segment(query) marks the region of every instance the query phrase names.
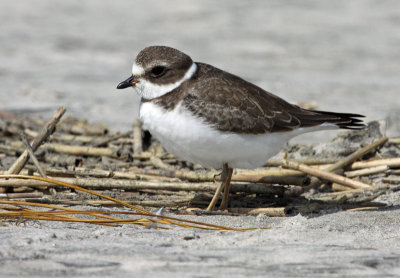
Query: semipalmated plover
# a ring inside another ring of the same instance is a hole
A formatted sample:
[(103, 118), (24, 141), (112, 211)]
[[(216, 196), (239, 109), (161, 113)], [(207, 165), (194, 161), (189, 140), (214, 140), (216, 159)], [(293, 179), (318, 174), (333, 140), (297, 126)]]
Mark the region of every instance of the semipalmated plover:
[(132, 68), (132, 75), (117, 86), (118, 90), (132, 86), (141, 97), (140, 117), (145, 127), (159, 140), (166, 150), (182, 159), (208, 167), (222, 169), (222, 184), (218, 188), (207, 210), (212, 210), (222, 190), (225, 192), (221, 207), (225, 208), (227, 204), (232, 168), (255, 168), (263, 166), (269, 158), (278, 153), (288, 140), (302, 133), (333, 128), (358, 129), (365, 127), (359, 118), (364, 116), (357, 114), (306, 110), (290, 103), (237, 76), (204, 63), (195, 62), (187, 55), (173, 48), (162, 46), (151, 46), (142, 50), (137, 56)]

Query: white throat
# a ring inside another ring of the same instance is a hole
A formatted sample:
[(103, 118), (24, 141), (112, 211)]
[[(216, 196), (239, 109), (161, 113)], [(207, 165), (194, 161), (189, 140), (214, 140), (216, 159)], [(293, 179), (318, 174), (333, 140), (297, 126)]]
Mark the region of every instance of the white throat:
[[(157, 85), (143, 79), (139, 79), (139, 81), (134, 88), (139, 95), (145, 99), (153, 99), (161, 96), (173, 90), (181, 85), (185, 81), (191, 78), (197, 69), (197, 65), (194, 61), (191, 66), (182, 78), (176, 82), (171, 84)], [(134, 63), (132, 71), (133, 75), (139, 76), (145, 72), (142, 67), (135, 64)]]

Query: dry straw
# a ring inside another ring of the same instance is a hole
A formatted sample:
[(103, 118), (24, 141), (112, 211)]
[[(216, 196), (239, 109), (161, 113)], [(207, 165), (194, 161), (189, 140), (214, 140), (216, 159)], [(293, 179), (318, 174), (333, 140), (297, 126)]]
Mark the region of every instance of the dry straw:
[[(30, 219), (55, 221), (79, 222), (102, 225), (111, 225), (132, 224), (147, 226), (150, 224), (173, 225), (185, 228), (191, 228), (213, 230), (226, 231), (230, 230), (237, 231), (244, 231), (249, 229), (243, 229), (233, 228), (217, 225), (165, 216), (154, 214), (148, 211), (132, 205), (128, 203), (78, 186), (60, 181), (52, 179), (34, 176), (16, 175), (0, 175), (0, 178), (5, 179), (13, 178), (22, 179), (27, 179), (43, 181), (56, 185), (73, 189), (91, 194), (114, 202), (118, 204), (136, 211), (131, 213), (127, 212), (88, 211), (76, 210), (60, 206), (37, 203), (32, 202), (0, 200), (0, 204), (6, 204), (14, 206), (40, 207), (45, 208), (58, 209), (55, 211), (46, 211), (34, 210), (26, 208), (22, 208), (16, 211), (13, 207), (8, 208), (2, 207), (3, 210), (15, 210), (10, 212), (0, 212), (0, 217), (19, 219)], [(124, 219), (106, 216), (105, 214), (127, 214), (140, 216), (144, 217), (133, 219)], [(74, 217), (68, 217), (72, 214), (77, 215), (88, 215), (100, 218), (101, 219), (85, 219)], [(165, 226), (151, 226), (151, 227), (166, 228)]]
[[(153, 213), (134, 205), (158, 207), (162, 206), (178, 208), (181, 213), (234, 215), (241, 214), (254, 215), (262, 213), (271, 216), (286, 216), (288, 211), (309, 212), (314, 207), (324, 205), (341, 205), (346, 202), (354, 204), (359, 209), (367, 209), (365, 203), (390, 190), (389, 186), (373, 186), (358, 178), (379, 174), (400, 174), (400, 158), (380, 158), (376, 156), (370, 161), (362, 161), (366, 154), (374, 152), (384, 144), (400, 144), (398, 138), (381, 138), (341, 159), (336, 158), (289, 160), (271, 160), (265, 165), (275, 167), (248, 171), (241, 171), (233, 174), (231, 192), (242, 199), (252, 199), (254, 208), (247, 207), (246, 202), (223, 212), (206, 212), (200, 208), (208, 203), (220, 177), (216, 171), (203, 171), (190, 170), (176, 158), (166, 153), (156, 144), (150, 146), (151, 151), (145, 149), (140, 122), (135, 122), (132, 132), (120, 134), (108, 134), (107, 128), (101, 125), (90, 125), (80, 120), (68, 120), (58, 123), (65, 112), (65, 108), (60, 107), (49, 122), (45, 123), (29, 119), (22, 119), (17, 126), (25, 126), (24, 133), (13, 124), (7, 125), (7, 132), (14, 141), (0, 144), (0, 150), (4, 155), (14, 157), (19, 153), (22, 153), (12, 166), (0, 176), (0, 217), (16, 219), (22, 221), (29, 219), (52, 221), (80, 222), (101, 225), (113, 226), (130, 225), (130, 227), (145, 226), (164, 229), (173, 226), (224, 231), (230, 230), (243, 231), (248, 229), (239, 229), (164, 216)], [(45, 199), (53, 204), (43, 203), (47, 188), (54, 193), (54, 188), (59, 186), (87, 193), (102, 198), (101, 200), (86, 199), (82, 201), (68, 199), (50, 198)], [(158, 197), (152, 200), (137, 200), (126, 202), (91, 190), (114, 190), (121, 194), (130, 195), (134, 192), (145, 193)], [(133, 211), (79, 210), (61, 206), (70, 204), (118, 205), (131, 209)], [(292, 204), (305, 198), (301, 194), (320, 187), (327, 183), (334, 192), (313, 195), (307, 199), (307, 204)], [(264, 196), (271, 196), (279, 202), (257, 203)], [(382, 180), (389, 183), (400, 183), (398, 177), (390, 177)], [(26, 165), (30, 157), (34, 165)], [(32, 143), (27, 140), (26, 136), (33, 138)], [(36, 171), (41, 177), (31, 175)], [(54, 133), (56, 126), (60, 133)], [(41, 190), (32, 192), (34, 188)], [(15, 200), (2, 200), (6, 198)]]

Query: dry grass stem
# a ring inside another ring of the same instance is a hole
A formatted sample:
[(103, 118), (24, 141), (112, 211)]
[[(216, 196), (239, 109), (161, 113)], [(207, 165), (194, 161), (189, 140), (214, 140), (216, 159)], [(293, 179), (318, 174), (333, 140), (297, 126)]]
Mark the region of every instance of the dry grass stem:
[(388, 142), (394, 144), (400, 144), (400, 138), (390, 138)]
[(377, 159), (369, 161), (361, 161), (353, 163), (350, 168), (351, 170), (355, 170), (374, 167), (385, 165), (391, 168), (400, 168), (400, 158), (389, 158), (387, 159)]
[[(44, 181), (55, 184), (61, 186), (70, 188), (97, 196), (114, 202), (121, 205), (132, 209), (139, 213), (143, 214), (144, 216), (153, 217), (160, 220), (144, 219), (145, 222), (156, 222), (161, 224), (174, 225), (188, 228), (192, 228), (216, 230), (227, 230), (244, 231), (247, 229), (238, 229), (195, 221), (186, 220), (172, 217), (157, 215), (117, 199), (89, 190), (80, 187), (75, 185), (52, 179), (44, 178), (40, 177), (17, 175), (2, 175), (0, 178), (9, 179), (7, 178), (30, 179)], [(125, 223), (129, 222), (126, 220), (121, 220), (99, 221), (91, 220), (90, 224), (91, 223), (106, 224)], [(30, 219), (54, 220), (50, 218), (44, 218), (40, 215), (40, 211), (38, 211), (39, 216), (34, 216), (36, 217)], [(55, 221), (67, 221), (72, 222), (75, 220), (69, 219), (58, 219)], [(84, 219), (80, 219), (76, 222), (83, 222), (90, 223)], [(40, 206), (45, 206), (37, 203), (33, 205)], [(7, 201), (1, 201), (0, 199), (0, 203), (4, 203)], [(14, 202), (9, 204), (15, 204)], [(27, 215), (25, 218), (29, 218)]]
[(61, 144), (52, 143), (48, 143), (43, 145), (43, 147), (50, 151), (66, 154), (73, 155), (99, 156), (105, 156), (114, 158), (118, 158), (118, 155), (116, 151), (110, 148), (104, 148), (85, 146), (77, 146)]
[[(291, 159), (291, 161), (294, 161), (301, 164), (310, 165), (320, 165), (333, 164), (337, 162), (338, 162), (339, 159), (335, 158), (317, 159), (312, 158), (309, 158), (305, 159)], [(283, 165), (284, 161), (285, 160), (271, 159), (267, 161), (267, 163), (263, 166), (268, 167), (278, 167)]]
[(390, 188), (386, 185), (381, 186), (374, 186), (369, 188), (368, 190), (364, 189), (355, 189), (341, 192), (323, 193), (313, 195), (309, 197), (310, 200), (317, 201), (335, 203), (341, 204), (346, 203), (365, 203), (371, 201), (375, 199), (379, 196), (385, 193)]
[(400, 184), (400, 178), (398, 177), (390, 177), (386, 178), (384, 178), (381, 180), (385, 183), (394, 184)]
[(255, 215), (264, 214), (271, 217), (285, 217), (287, 214), (287, 208), (283, 207), (270, 207), (266, 208), (231, 208), (227, 211), (234, 213), (243, 214)]
[[(31, 145), (33, 151), (36, 151), (39, 146), (54, 132), (57, 124), (66, 111), (65, 107), (60, 107), (56, 112), (54, 116), (41, 131), (38, 135), (33, 141)], [(25, 165), (28, 160), (29, 154), (27, 150), (25, 150), (9, 169), (7, 173), (10, 174), (18, 174), (20, 171)]]
[(38, 171), (42, 177), (46, 177), (46, 176), (40, 165), (38, 160), (37, 159), (31, 146), (26, 137), (26, 136), (22, 130), (21, 134), (21, 138), (23, 142), (26, 146), (26, 148), (29, 154), (31, 160), (32, 160)]
[(291, 161), (286, 161), (285, 165), (283, 166), (293, 169), (299, 170), (311, 175), (319, 178), (325, 180), (338, 183), (349, 187), (357, 189), (362, 188), (368, 188), (371, 186), (370, 185), (354, 180), (345, 177), (332, 173), (318, 169)]
[(360, 149), (343, 159), (332, 165), (331, 165), (325, 169), (326, 171), (331, 172), (335, 171), (339, 169), (342, 169), (346, 167), (355, 161), (367, 154), (371, 152), (388, 141), (388, 137), (383, 137), (378, 140)]
[(0, 193), (0, 198), (15, 199), (36, 198), (40, 198), (44, 196), (45, 195), (41, 192), (23, 192), (21, 193)]
[(142, 137), (142, 124), (140, 120), (138, 119), (136, 119), (133, 124), (133, 142), (134, 148), (133, 146), (134, 154), (140, 154), (143, 152)]
[[(134, 191), (148, 189), (156, 190), (181, 191), (210, 192), (214, 192), (217, 186), (217, 183), (207, 182), (200, 183), (178, 182), (143, 181), (120, 179), (114, 179), (78, 178), (58, 178), (58, 180), (64, 182), (87, 188), (98, 190), (105, 190), (120, 189)], [(271, 186), (259, 184), (233, 183), (230, 190), (235, 193), (239, 192), (243, 192), (251, 194), (282, 194), (285, 188), (281, 186)], [(46, 186), (50, 186), (51, 184), (43, 180), (23, 180), (10, 178), (6, 179), (0, 180), (0, 187), (27, 187), (27, 186), (36, 188)]]
[[(289, 161), (278, 159), (269, 160), (266, 164), (269, 168), (262, 168), (254, 170), (236, 170), (232, 177), (232, 185), (230, 199), (231, 208), (226, 212), (204, 212), (206, 207), (221, 180), (220, 172), (182, 161), (165, 151), (157, 141), (144, 139), (140, 121), (135, 122), (131, 131), (119, 134), (111, 132), (106, 126), (99, 124), (90, 124), (86, 121), (72, 118), (65, 118), (57, 127), (57, 132), (47, 139), (66, 110), (61, 108), (48, 124), (42, 120), (13, 115), (0, 119), (6, 123), (0, 126), (1, 141), (0, 148), (0, 174), (20, 173), (34, 177), (9, 176), (0, 178), (0, 199), (34, 200), (44, 206), (46, 202), (56, 205), (124, 206), (137, 209), (137, 217), (141, 219), (108, 218), (102, 218), (107, 212), (98, 212), (97, 217), (83, 211), (67, 211), (60, 208), (53, 208), (55, 212), (31, 210), (32, 206), (24, 205), (1, 204), (0, 208), (6, 212), (22, 212), (27, 219), (80, 222), (112, 226), (127, 224), (163, 228), (178, 223), (186, 227), (197, 227), (195, 223), (183, 223), (178, 220), (157, 218), (141, 207), (164, 207), (174, 211), (185, 212), (187, 207), (199, 207), (198, 211), (202, 214), (212, 215), (265, 214), (271, 216), (284, 216), (288, 213), (298, 212), (307, 213), (316, 212), (331, 206), (340, 206), (344, 209), (353, 209), (359, 205), (375, 207), (375, 203), (367, 203), (384, 192), (393, 191), (396, 186), (377, 188), (351, 178), (359, 177), (377, 184), (381, 183), (383, 175), (394, 175), (383, 179), (383, 182), (400, 185), (400, 179), (393, 176), (400, 173), (400, 158), (395, 157), (400, 138), (380, 138), (346, 157), (340, 159), (327, 157), (294, 159)], [(32, 150), (29, 156), (29, 142), (18, 135), (23, 129), (32, 143)], [(57, 183), (50, 179), (38, 178), (38, 175), (57, 178)], [(335, 191), (330, 193), (316, 194), (308, 194), (328, 190)], [(8, 163), (21, 154), (20, 158), (12, 165)], [(222, 229), (217, 227), (199, 226), (203, 228)], [(309, 150), (307, 146), (303, 155), (309, 155)], [(374, 154), (376, 149), (381, 147), (382, 152)], [(297, 147), (290, 151), (297, 156)], [(356, 161), (367, 158), (366, 153), (371, 161)], [(365, 141), (370, 140), (371, 136), (367, 134)], [(354, 137), (342, 137), (347, 141)], [(81, 219), (90, 216), (96, 219)], [(114, 198), (103, 197), (111, 194)], [(220, 198), (215, 201), (221, 205)], [(363, 133), (355, 133), (356, 137)], [(324, 186), (328, 181), (331, 185)]]
[(347, 211), (368, 211), (377, 210), (381, 207), (377, 206), (373, 207), (368, 206), (370, 207), (362, 207), (347, 209)]
[(368, 168), (352, 171), (345, 172), (345, 175), (350, 178), (360, 176), (371, 175), (376, 174), (383, 173), (389, 170), (389, 167), (386, 165), (381, 165), (383, 166), (379, 166)]

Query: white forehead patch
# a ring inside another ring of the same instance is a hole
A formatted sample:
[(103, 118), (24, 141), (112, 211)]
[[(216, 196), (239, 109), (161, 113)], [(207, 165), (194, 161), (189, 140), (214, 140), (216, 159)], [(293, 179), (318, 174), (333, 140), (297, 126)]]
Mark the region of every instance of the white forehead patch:
[(142, 66), (140, 66), (135, 63), (133, 63), (132, 70), (132, 74), (135, 76), (139, 76), (144, 74), (145, 72), (145, 71)]
[(133, 87), (140, 96), (146, 99), (151, 99), (159, 97), (169, 92), (170, 92), (181, 85), (184, 81), (192, 77), (194, 73), (195, 73), (197, 69), (197, 65), (193, 62), (191, 66), (182, 78), (182, 79), (174, 83), (170, 84), (158, 85), (141, 78), (139, 78), (138, 83)]

